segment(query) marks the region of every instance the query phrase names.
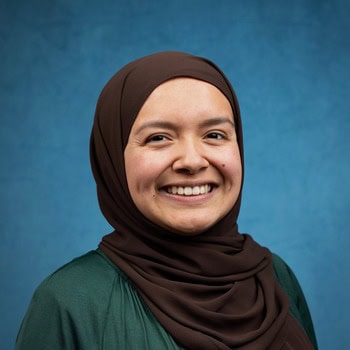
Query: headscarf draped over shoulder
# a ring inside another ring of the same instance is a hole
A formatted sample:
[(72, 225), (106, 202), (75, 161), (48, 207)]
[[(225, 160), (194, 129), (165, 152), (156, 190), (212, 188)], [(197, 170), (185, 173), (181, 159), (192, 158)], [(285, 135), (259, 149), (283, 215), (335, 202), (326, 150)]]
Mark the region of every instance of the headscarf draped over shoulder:
[(241, 193), (229, 213), (207, 231), (196, 236), (180, 236), (161, 228), (142, 215), (133, 202), (128, 189), (124, 164), (124, 152), (132, 126), (143, 104), (154, 89), (165, 81), (178, 77), (188, 77), (198, 79), (214, 85), (226, 96), (232, 107), (238, 143), (243, 167), (243, 139), (239, 105), (232, 86), (221, 70), (213, 63), (207, 59), (180, 52), (161, 52), (132, 61), (115, 74), (103, 89), (97, 104), (90, 144), (90, 155), (92, 168), (96, 183), (99, 202), (102, 212), (115, 231), (103, 238), (99, 248), (130, 278), (141, 297), (161, 324), (171, 335), (178, 344), (187, 349), (227, 349), (237, 348), (245, 350), (281, 349), (284, 344), (289, 344), (289, 348), (306, 350), (312, 348), (302, 330), (288, 314), (288, 298), (279, 286), (275, 279), (270, 251), (258, 244), (248, 234), (239, 234), (237, 222), (241, 199)]

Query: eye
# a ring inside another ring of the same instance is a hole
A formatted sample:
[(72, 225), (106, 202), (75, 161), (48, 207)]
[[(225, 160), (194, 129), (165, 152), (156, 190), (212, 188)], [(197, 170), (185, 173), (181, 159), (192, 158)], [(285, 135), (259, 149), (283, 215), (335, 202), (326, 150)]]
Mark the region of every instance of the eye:
[(146, 143), (159, 142), (165, 141), (169, 139), (165, 136), (160, 134), (156, 134), (151, 136), (146, 139)]
[(219, 132), (211, 132), (206, 135), (206, 138), (212, 139), (221, 140), (225, 138), (225, 135)]

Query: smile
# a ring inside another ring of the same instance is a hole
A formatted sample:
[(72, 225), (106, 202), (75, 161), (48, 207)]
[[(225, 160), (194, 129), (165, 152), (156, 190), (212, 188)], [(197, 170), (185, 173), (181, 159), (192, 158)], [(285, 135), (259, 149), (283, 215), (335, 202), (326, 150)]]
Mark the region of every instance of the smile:
[(181, 187), (183, 186), (171, 186), (167, 187), (167, 192), (170, 194), (177, 195), (190, 196), (194, 196), (206, 194), (212, 191), (212, 186), (208, 184), (205, 185), (191, 187), (189, 186)]

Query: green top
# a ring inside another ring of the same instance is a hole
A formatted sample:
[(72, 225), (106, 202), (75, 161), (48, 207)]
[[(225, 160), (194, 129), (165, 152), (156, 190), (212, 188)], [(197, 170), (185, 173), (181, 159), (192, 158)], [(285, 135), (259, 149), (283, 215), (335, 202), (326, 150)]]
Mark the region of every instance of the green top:
[[(35, 292), (28, 310), (20, 328), (16, 343), (16, 350), (78, 350), (90, 350), (141, 349), (148, 350), (181, 349), (163, 328), (140, 298), (129, 279), (105, 256), (101, 250), (97, 249), (82, 256), (65, 265), (44, 280)], [(290, 296), (291, 304), (290, 311), (303, 327), (316, 347), (312, 323), (305, 299), (294, 275), (287, 265), (278, 257), (274, 255), (274, 264), (277, 277)]]

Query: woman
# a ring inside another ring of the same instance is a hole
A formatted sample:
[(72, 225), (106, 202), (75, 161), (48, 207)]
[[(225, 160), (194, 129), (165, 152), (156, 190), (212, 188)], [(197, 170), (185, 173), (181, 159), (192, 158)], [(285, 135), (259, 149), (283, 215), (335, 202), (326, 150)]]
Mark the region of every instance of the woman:
[(139, 59), (126, 65), (105, 86), (98, 101), (91, 138), (90, 156), (101, 210), (115, 231), (103, 238), (98, 249), (67, 264), (45, 280), (35, 293), (17, 339), (17, 349), (247, 349), (312, 349), (317, 347), (311, 320), (303, 294), (292, 272), (281, 259), (256, 243), (251, 236), (238, 233), (237, 220), (240, 206), (243, 176), (243, 142), (239, 106), (231, 85), (219, 68), (208, 60), (179, 52), (162, 52)]

